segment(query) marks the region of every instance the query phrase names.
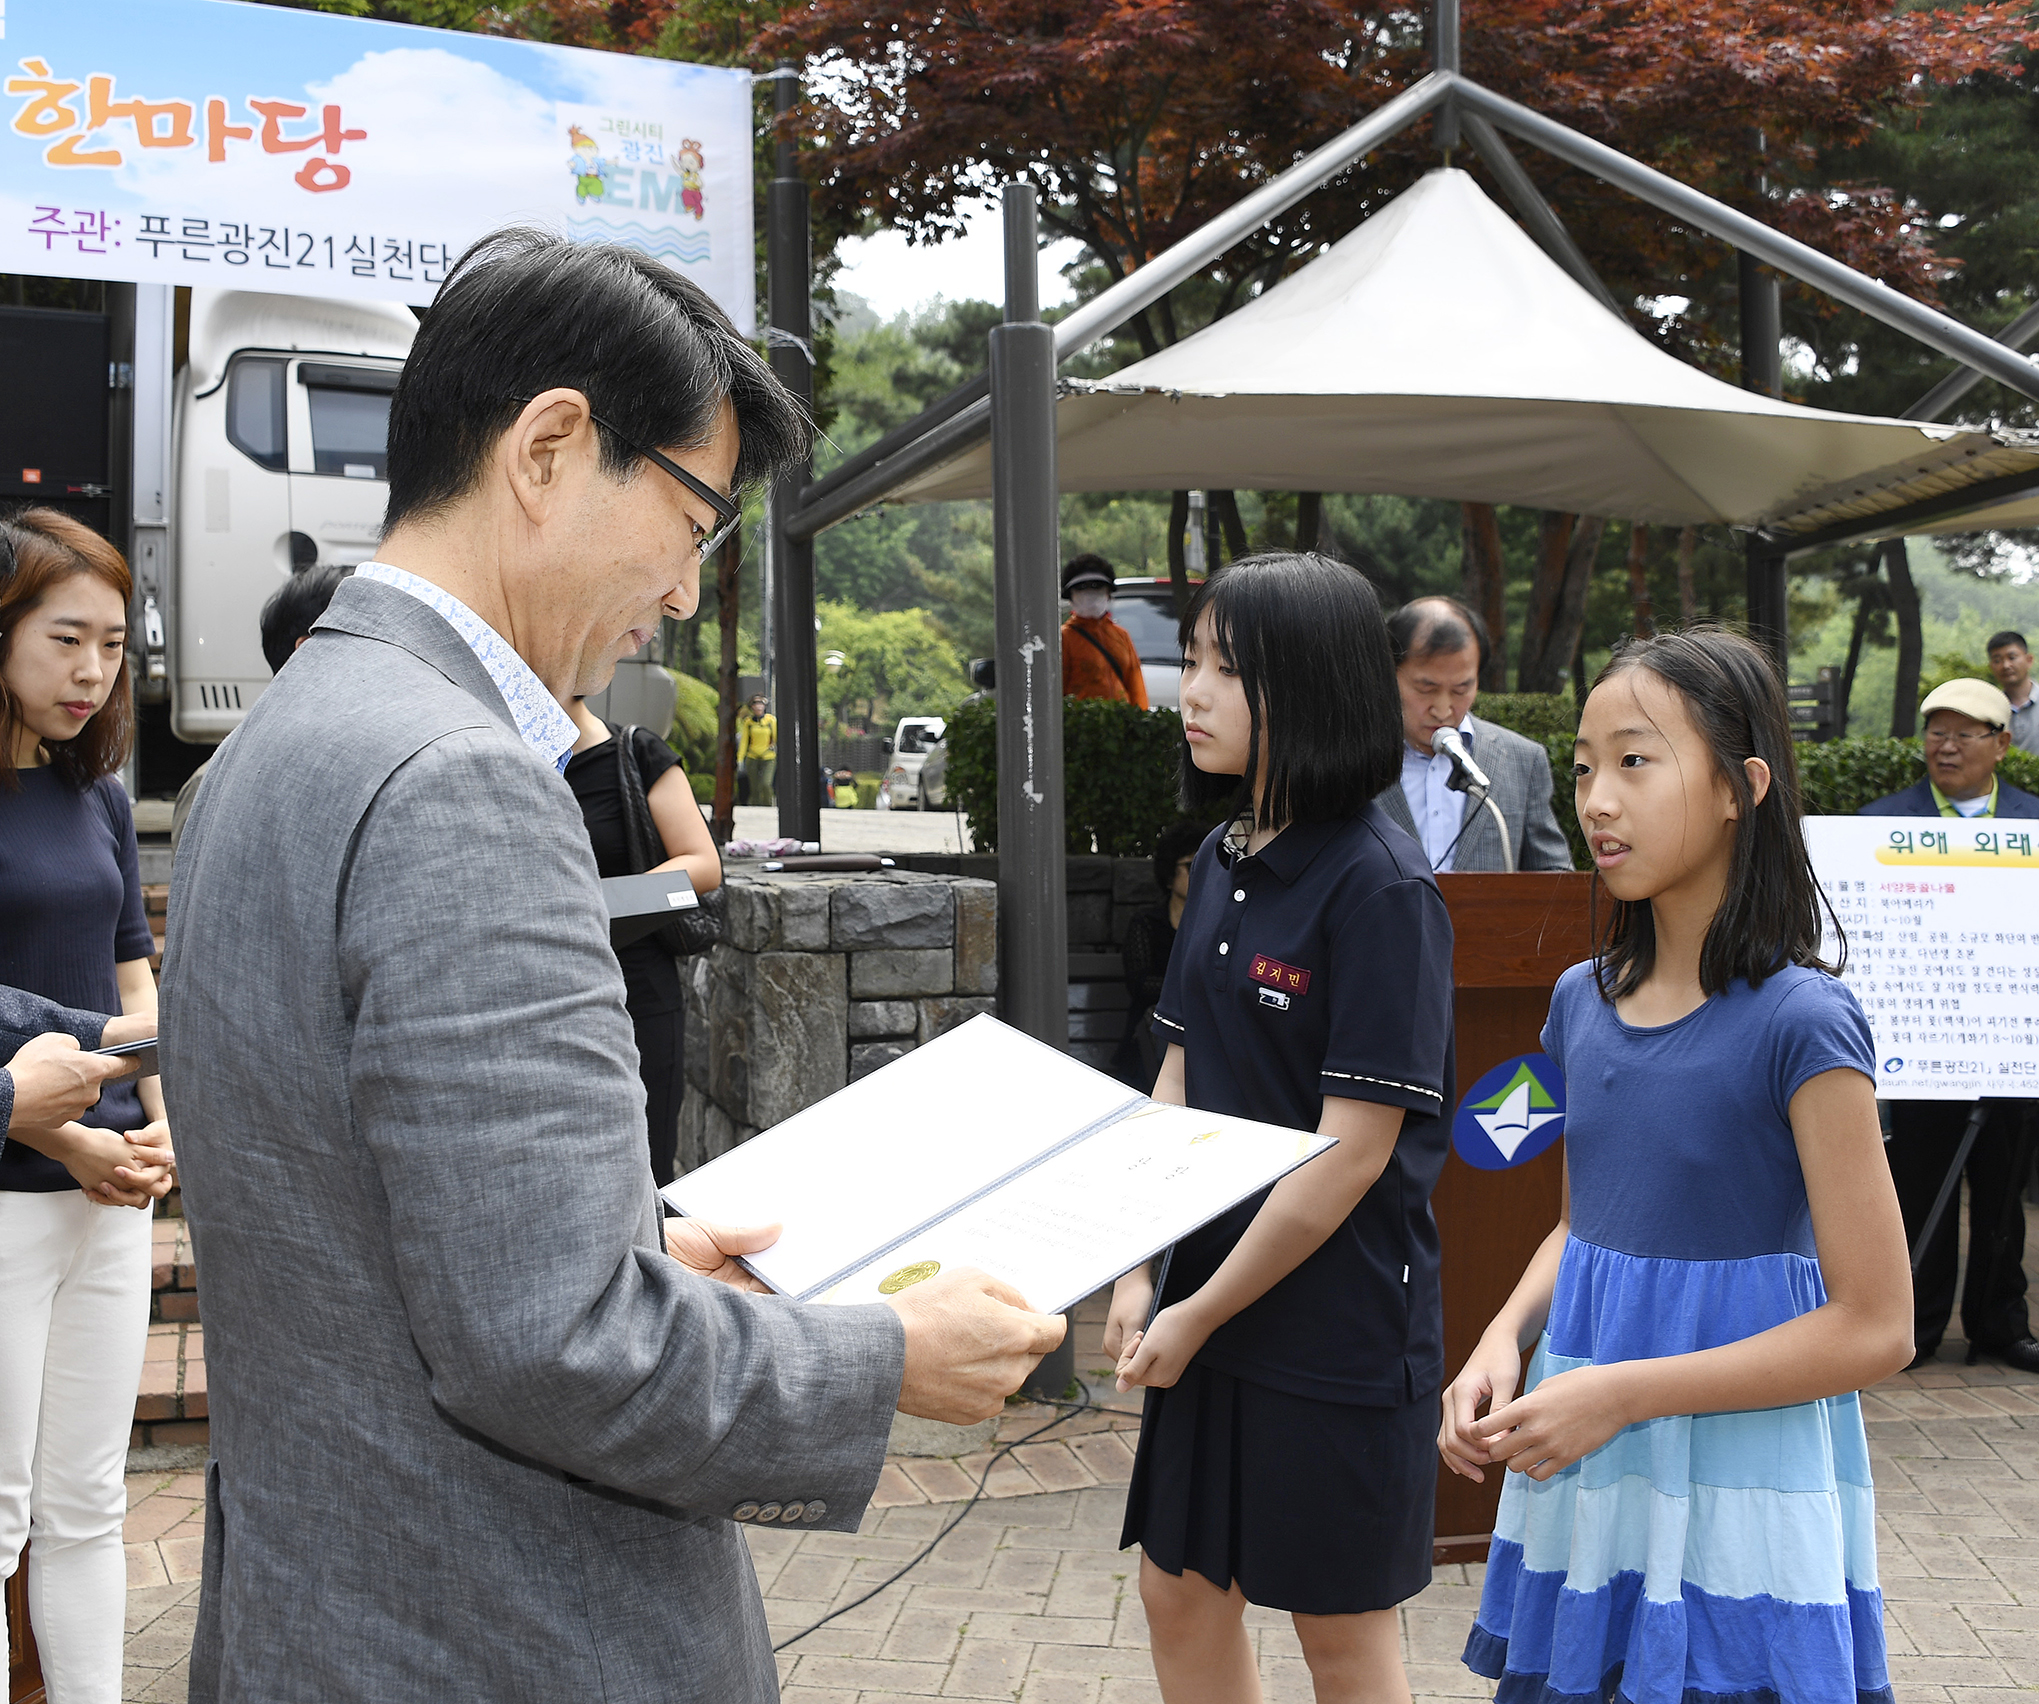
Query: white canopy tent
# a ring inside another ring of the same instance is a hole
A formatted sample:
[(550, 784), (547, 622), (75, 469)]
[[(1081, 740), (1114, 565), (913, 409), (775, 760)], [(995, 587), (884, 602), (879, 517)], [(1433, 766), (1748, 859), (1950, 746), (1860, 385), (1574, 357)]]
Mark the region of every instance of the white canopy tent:
[[(1664, 524), (1721, 523), (1762, 530), (1782, 544), (2039, 468), (2039, 433), (1965, 428), (1817, 411), (1737, 388), (1672, 357), (1610, 313), (1543, 252), (1462, 170), (1437, 169), (1307, 267), (1207, 329), (1098, 383), (1063, 380), (1056, 418), (1062, 491), (1216, 487), (1378, 493), (1533, 506)], [(982, 443), (899, 487), (895, 501), (926, 501), (990, 495), (991, 451)], [(2039, 524), (2039, 497), (2023, 496), (1977, 516), (1943, 517), (1889, 530), (1927, 532)]]

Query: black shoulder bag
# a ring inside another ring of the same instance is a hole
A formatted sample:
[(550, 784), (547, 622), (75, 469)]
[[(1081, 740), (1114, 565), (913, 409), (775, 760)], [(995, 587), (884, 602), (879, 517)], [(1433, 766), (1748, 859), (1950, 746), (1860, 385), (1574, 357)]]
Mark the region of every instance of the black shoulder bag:
[[(653, 818), (637, 757), (637, 738), (641, 730), (634, 725), (616, 732), (620, 793), (627, 851), (633, 873), (642, 873), (667, 860), (667, 854)], [(678, 913), (646, 938), (677, 958), (703, 952), (724, 937), (726, 901), (721, 887), (699, 896), (698, 906)]]

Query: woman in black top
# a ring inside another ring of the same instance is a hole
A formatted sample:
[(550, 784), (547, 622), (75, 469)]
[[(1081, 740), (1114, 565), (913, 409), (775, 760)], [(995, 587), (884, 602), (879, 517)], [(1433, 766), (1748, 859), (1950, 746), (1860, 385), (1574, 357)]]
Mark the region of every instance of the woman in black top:
[[(684, 995), (678, 962), (654, 940), (646, 939), (618, 949), (617, 956), (624, 975), (627, 1008), (633, 1020), (645, 1088), (648, 1143), (654, 1179), (662, 1186), (675, 1178), (680, 1103), (684, 1092)], [(646, 729), (633, 729), (627, 758), (634, 763), (668, 858), (654, 869), (686, 871), (697, 894), (705, 895), (721, 885), (720, 859), (687, 777), (669, 746)], [(569, 708), (580, 733), (564, 773), (579, 802), (602, 878), (636, 873), (626, 833), (618, 741), (623, 731), (599, 719), (577, 698)]]
[(1427, 1458), (1443, 1371), (1437, 1235), (1428, 1200), (1444, 1161), (1452, 1081), (1451, 924), (1422, 850), (1371, 801), (1398, 775), (1401, 721), (1386, 628), (1370, 584), (1354, 570), (1312, 555), (1241, 560), (1200, 588), (1184, 619), (1185, 798), (1192, 810), (1232, 794), (1245, 808), (1200, 849), (1154, 1024), (1168, 1049), (1154, 1098), (1334, 1135), (1338, 1145), (1178, 1244), (1159, 1273), (1161, 1308), (1148, 1325), (1158, 1275), (1136, 1270), (1117, 1285), (1104, 1347), (1119, 1357), (1120, 1388), (1149, 1388), (1122, 1541), (1142, 1545), (1141, 1586), (1158, 1680), (1168, 1704), (1257, 1700), (1256, 1661), (1241, 1615), (1246, 1602), (1291, 1611), (1319, 1700), (1407, 1701), (1395, 1607), (1428, 1584), (1436, 1471)]
[[(32, 1525), (29, 1601), (52, 1698), (119, 1700), (126, 1582), (122, 1536), (125, 1454), (149, 1326), (150, 1206), (171, 1185), (169, 1140), (158, 1080), (109, 1082), (95, 1107), (61, 1130), (12, 1133), (0, 1149), (0, 1580), (11, 1576)], [(118, 551), (72, 517), (33, 507), (0, 522), (0, 808), (0, 982), (81, 1011), (153, 1018), (156, 1000), (130, 805), (115, 773), (126, 757), (132, 723), (124, 644), (131, 579)]]

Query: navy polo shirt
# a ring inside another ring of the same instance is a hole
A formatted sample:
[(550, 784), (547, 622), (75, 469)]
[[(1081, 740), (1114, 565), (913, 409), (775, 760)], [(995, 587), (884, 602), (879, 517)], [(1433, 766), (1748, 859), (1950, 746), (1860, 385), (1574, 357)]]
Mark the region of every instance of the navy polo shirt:
[[(1188, 1105), (1305, 1130), (1318, 1128), (1325, 1095), (1371, 1101), (1406, 1109), (1396, 1148), (1375, 1185), (1321, 1247), (1265, 1295), (1214, 1332), (1196, 1359), (1237, 1377), (1310, 1399), (1393, 1406), (1435, 1394), (1443, 1375), (1438, 1234), (1429, 1201), (1446, 1156), (1453, 1081), (1452, 926), (1428, 863), (1416, 841), (1371, 802), (1349, 819), (1287, 827), (1254, 856), (1233, 855), (1219, 829), (1200, 848), (1154, 1023), (1158, 1038), (1183, 1047)], [(1178, 1302), (1209, 1280), (1267, 1198), (1263, 1190), (1176, 1245), (1163, 1301)]]

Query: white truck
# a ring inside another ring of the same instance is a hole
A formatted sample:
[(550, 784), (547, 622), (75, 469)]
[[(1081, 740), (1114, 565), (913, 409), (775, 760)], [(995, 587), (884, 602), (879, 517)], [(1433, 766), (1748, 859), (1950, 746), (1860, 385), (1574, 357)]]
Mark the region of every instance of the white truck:
[[(419, 323), (408, 307), (225, 290), (191, 290), (181, 308), (168, 287), (138, 286), (135, 291), (132, 375), (132, 562), (136, 578), (131, 667), (143, 708), (144, 742), (137, 792), (170, 792), (209, 749), (234, 729), (272, 678), (260, 646), (259, 615), (264, 602), (292, 573), (317, 564), (355, 564), (373, 557), (387, 500), (387, 432), (390, 400)], [(667, 731), (675, 693), (670, 676), (647, 659), (623, 665), (610, 692), (593, 701), (598, 714)], [(148, 728), (164, 723), (184, 749), (159, 756), (150, 774)]]

